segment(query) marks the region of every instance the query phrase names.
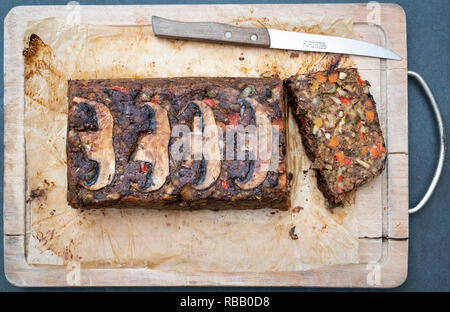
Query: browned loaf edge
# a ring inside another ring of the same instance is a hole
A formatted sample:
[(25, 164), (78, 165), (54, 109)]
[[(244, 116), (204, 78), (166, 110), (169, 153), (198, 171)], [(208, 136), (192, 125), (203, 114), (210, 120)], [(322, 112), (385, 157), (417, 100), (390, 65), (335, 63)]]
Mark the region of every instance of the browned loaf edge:
[(369, 89), (370, 85), (368, 81), (363, 81), (356, 68), (335, 69), (293, 76), (285, 81), (288, 102), (297, 121), (305, 150), (307, 155), (312, 162), (312, 168), (316, 171), (317, 183), (318, 187), (327, 200), (326, 205), (331, 208), (342, 203), (345, 194), (370, 181), (380, 174), (383, 170), (386, 157), (385, 145), (374, 100)]
[[(278, 77), (266, 78), (168, 78), (101, 80), (70, 80), (68, 91), (67, 173), (68, 181), (68, 201), (71, 206), (77, 208), (117, 206), (136, 206), (152, 208), (207, 209), (235, 209), (268, 207), (286, 209), (288, 200), (288, 184), (285, 165), (286, 143), (284, 124), (285, 107), (283, 97), (283, 83)], [(221, 149), (222, 159), (219, 163), (207, 160), (205, 156), (195, 160), (175, 160), (169, 149), (181, 139), (170, 134), (174, 126), (185, 126), (194, 131), (194, 117), (200, 118), (200, 132), (213, 122), (219, 131), (224, 130), (227, 125), (257, 125), (264, 122), (278, 128), (279, 160), (277, 167), (264, 170), (259, 160), (249, 160), (248, 151), (244, 160), (225, 160), (225, 140)]]

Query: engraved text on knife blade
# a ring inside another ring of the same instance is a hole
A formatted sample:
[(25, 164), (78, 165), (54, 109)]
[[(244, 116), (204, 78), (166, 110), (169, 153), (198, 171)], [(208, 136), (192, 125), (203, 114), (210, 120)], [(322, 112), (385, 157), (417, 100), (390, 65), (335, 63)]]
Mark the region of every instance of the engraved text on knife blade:
[(316, 41), (309, 41), (305, 40), (304, 42), (303, 40), (303, 48), (314, 49), (326, 50), (326, 44), (324, 42)]

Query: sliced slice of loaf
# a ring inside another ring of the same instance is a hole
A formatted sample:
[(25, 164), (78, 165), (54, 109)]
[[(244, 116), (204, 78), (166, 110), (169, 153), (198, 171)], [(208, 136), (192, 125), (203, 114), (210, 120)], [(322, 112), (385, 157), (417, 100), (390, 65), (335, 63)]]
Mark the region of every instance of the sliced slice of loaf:
[(327, 199), (327, 207), (333, 207), (343, 202), (344, 194), (373, 179), (383, 171), (386, 157), (386, 151), (383, 137), (374, 100), (369, 91), (370, 83), (361, 79), (357, 69), (353, 68), (317, 72), (293, 76), (285, 81), (286, 88), (288, 93), (288, 102), (297, 121), (306, 153), (313, 163), (312, 167), (316, 172), (318, 187)]

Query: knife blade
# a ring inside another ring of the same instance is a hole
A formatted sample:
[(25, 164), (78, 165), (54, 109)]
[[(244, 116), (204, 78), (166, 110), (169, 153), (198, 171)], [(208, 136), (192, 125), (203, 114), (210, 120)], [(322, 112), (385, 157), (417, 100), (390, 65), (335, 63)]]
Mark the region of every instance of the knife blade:
[(233, 44), (278, 49), (319, 52), (348, 54), (396, 60), (400, 60), (403, 58), (392, 51), (377, 45), (358, 40), (351, 39), (340, 37), (320, 35), (263, 28), (253, 28), (239, 27), (220, 23), (208, 22), (183, 22), (170, 20), (156, 16), (152, 16), (152, 26), (154, 34), (158, 37), (174, 39), (178, 39)]

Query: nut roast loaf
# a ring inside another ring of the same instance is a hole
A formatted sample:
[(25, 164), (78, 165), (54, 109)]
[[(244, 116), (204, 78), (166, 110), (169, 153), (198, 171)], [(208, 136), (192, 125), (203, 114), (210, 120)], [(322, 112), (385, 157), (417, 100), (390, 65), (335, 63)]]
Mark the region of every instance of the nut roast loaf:
[[(169, 78), (101, 80), (70, 80), (68, 93), (69, 105), (67, 145), (68, 173), (68, 202), (73, 207), (136, 206), (154, 208), (220, 209), (237, 208), (242, 209), (268, 207), (283, 209), (288, 207), (288, 187), (291, 177), (286, 171), (285, 109), (283, 83), (279, 78)], [(369, 82), (361, 79), (356, 68), (330, 70), (292, 76), (284, 82), (288, 102), (297, 121), (305, 150), (316, 173), (318, 187), (326, 199), (326, 206), (330, 208), (342, 204), (344, 195), (378, 176), (383, 170), (386, 157), (386, 148)], [(259, 154), (261, 146), (265, 146), (266, 158)], [(245, 128), (244, 137), (236, 133)]]
[[(67, 174), (68, 178), (68, 203), (75, 208), (118, 206), (135, 206), (153, 208), (166, 208), (191, 209), (206, 208), (213, 209), (269, 207), (287, 209), (288, 185), (285, 162), (286, 142), (284, 125), (285, 113), (282, 80), (274, 78), (173, 78), (94, 80), (72, 80), (68, 82)], [(237, 133), (231, 130), (254, 125), (253, 137), (250, 132), (239, 141)], [(265, 146), (265, 157), (258, 157), (259, 145), (251, 149), (255, 137)], [(186, 148), (194, 146), (195, 136), (200, 134), (200, 149), (195, 150)], [(233, 140), (226, 140), (230, 133)], [(243, 151), (237, 158), (238, 150)]]

